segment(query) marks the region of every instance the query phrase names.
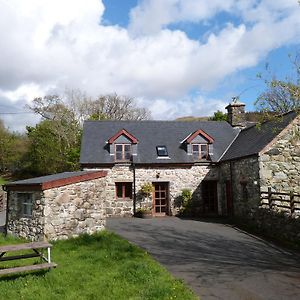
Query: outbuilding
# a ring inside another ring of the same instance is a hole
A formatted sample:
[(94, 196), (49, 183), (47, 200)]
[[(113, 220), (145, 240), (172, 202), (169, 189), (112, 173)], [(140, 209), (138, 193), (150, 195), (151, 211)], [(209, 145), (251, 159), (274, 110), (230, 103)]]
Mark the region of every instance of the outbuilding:
[(92, 233), (104, 229), (105, 225), (105, 210), (103, 206), (105, 195), (105, 189), (106, 171), (89, 171), (67, 172), (8, 183), (4, 188), (7, 192), (7, 199), (6, 232), (34, 241), (46, 239), (52, 240), (59, 239), (63, 239), (83, 233)]

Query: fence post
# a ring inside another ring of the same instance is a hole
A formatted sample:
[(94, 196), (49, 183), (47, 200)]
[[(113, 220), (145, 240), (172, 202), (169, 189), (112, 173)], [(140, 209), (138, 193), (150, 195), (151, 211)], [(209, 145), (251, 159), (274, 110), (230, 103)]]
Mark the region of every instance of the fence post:
[(272, 194), (271, 187), (268, 187), (268, 198), (269, 208), (272, 209), (273, 207)]
[(291, 214), (293, 214), (295, 210), (294, 194), (294, 192), (292, 191), (290, 191), (290, 206)]

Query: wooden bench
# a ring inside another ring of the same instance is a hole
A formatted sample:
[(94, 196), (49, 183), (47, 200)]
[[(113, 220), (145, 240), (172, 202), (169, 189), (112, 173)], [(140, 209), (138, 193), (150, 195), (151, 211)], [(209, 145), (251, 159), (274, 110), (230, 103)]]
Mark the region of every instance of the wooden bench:
[[(51, 262), (51, 249), (52, 245), (47, 242), (34, 242), (30, 243), (2, 246), (0, 248), (0, 262), (31, 258), (40, 257), (42, 261), (46, 261), (42, 263), (31, 265), (16, 267), (12, 267), (8, 268), (0, 269), (0, 275), (4, 275), (22, 272), (27, 271), (32, 271), (36, 270), (49, 269), (53, 268), (57, 266), (57, 264)], [(6, 254), (10, 252), (21, 251), (25, 250), (32, 250), (32, 253), (28, 253), (16, 255), (11, 255), (7, 256)], [(45, 249), (47, 249), (47, 257), (44, 256), (43, 251)]]

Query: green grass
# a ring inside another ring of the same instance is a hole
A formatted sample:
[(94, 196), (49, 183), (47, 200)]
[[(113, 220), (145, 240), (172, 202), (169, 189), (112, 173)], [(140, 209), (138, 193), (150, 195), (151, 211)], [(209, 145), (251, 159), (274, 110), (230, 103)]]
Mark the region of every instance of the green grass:
[(8, 182), (2, 177), (0, 177), (0, 186), (6, 183)]
[[(52, 260), (58, 264), (57, 268), (47, 272), (42, 272), (6, 277), (0, 277), (0, 299), (40, 299), (74, 299), (78, 300), (83, 299), (130, 299), (134, 300), (155, 299), (180, 299), (185, 300), (197, 298), (182, 282), (174, 278), (160, 265), (151, 258), (146, 252), (122, 239), (114, 234), (105, 231), (91, 236), (85, 235), (69, 240), (53, 242)], [(5, 238), (0, 235), (0, 245), (20, 242), (12, 238)], [(1, 268), (9, 263), (3, 262), (0, 264)]]

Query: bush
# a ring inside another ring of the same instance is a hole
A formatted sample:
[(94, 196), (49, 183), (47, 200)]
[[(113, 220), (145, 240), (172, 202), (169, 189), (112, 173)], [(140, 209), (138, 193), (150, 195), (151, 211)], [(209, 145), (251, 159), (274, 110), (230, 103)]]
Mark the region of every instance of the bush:
[(189, 216), (191, 215), (192, 197), (192, 191), (189, 189), (182, 189), (180, 197), (179, 197), (181, 201), (181, 208), (179, 214), (183, 216)]

